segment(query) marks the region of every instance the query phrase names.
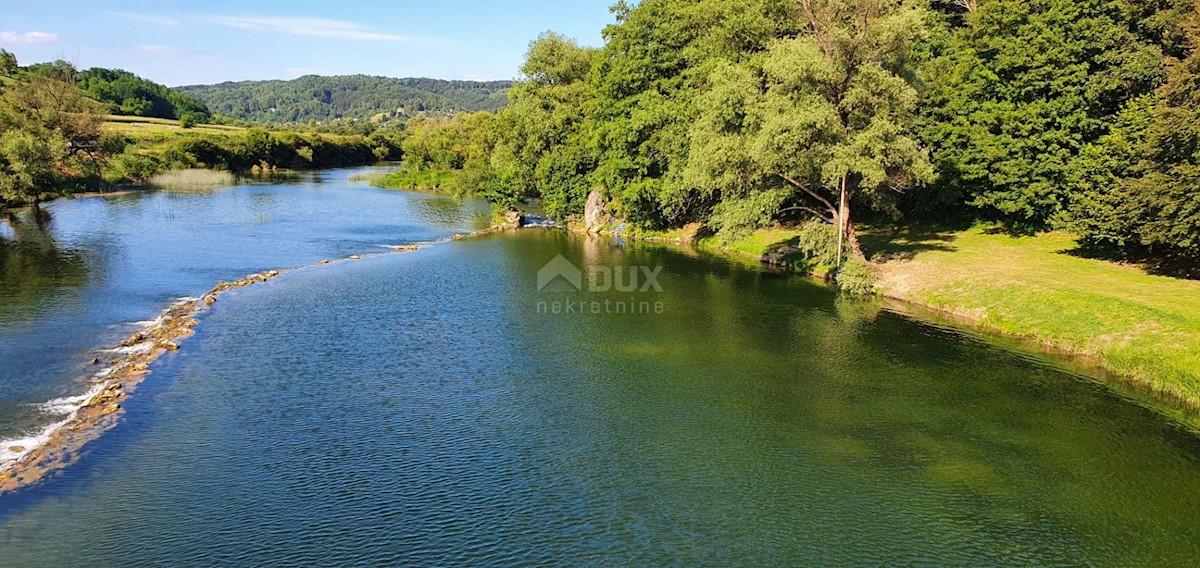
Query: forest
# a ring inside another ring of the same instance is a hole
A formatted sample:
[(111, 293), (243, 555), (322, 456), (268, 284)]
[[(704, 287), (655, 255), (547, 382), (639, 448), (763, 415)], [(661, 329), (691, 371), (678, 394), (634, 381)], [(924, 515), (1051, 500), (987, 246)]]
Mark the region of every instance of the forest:
[(501, 112), (410, 120), (403, 147), (408, 171), (450, 170), (449, 190), (477, 193), (501, 205), (537, 198), (553, 216), (580, 214), (592, 189), (603, 191), (614, 213), (640, 227), (659, 229), (699, 222), (721, 236), (782, 223), (816, 223), (844, 235), (846, 257), (861, 258), (854, 223), (993, 223), (1016, 235), (1061, 228), (1078, 234), (1085, 246), (1113, 256), (1191, 263), (1200, 256), (1200, 98), (1200, 14), (1193, 0), (645, 0), (635, 5), (622, 1), (612, 7), (617, 21), (604, 30), (605, 45), (592, 49), (551, 31), (532, 41), (518, 80)]
[(199, 99), (219, 114), (239, 119), (270, 124), (290, 124), (350, 119), (383, 122), (404, 119), (422, 112), (479, 111), (497, 111), (506, 104), (505, 92), (511, 85), (510, 81), (479, 82), (442, 80), (418, 78), (401, 79), (361, 75), (341, 76), (320, 76), (310, 75), (291, 80), (229, 82), (213, 85), (180, 86), (176, 91)]

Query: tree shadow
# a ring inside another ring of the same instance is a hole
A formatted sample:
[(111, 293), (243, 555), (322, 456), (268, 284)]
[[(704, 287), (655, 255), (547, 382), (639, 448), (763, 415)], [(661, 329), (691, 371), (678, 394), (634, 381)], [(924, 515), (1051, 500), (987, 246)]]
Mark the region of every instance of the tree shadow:
[(894, 226), (890, 227), (872, 227), (861, 230), (857, 235), (864, 254), (875, 262), (888, 262), (896, 260), (909, 260), (923, 252), (938, 251), (951, 252), (958, 249), (951, 244), (957, 237), (953, 234), (957, 229), (948, 226)]
[(1080, 241), (1076, 247), (1055, 252), (1080, 258), (1129, 264), (1137, 266), (1149, 274), (1192, 280), (1200, 280), (1200, 258), (1191, 255), (1175, 254), (1164, 255), (1150, 250), (1141, 249), (1129, 250)]

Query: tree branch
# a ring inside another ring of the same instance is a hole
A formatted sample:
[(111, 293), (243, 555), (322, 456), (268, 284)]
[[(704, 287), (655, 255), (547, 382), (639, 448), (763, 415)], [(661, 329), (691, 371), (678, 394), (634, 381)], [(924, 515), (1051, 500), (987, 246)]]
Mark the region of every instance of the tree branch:
[(799, 210), (809, 212), (813, 214), (820, 219), (832, 225), (834, 222), (833, 218), (827, 217), (817, 210), (813, 208), (804, 206), (796, 206), (785, 208), (777, 212), (777, 215), (791, 211)]
[(831, 202), (814, 191), (807, 186), (793, 179), (786, 175), (779, 173), (778, 175), (783, 179), (792, 185), (802, 190), (819, 201), (831, 211), (836, 211), (837, 209)]

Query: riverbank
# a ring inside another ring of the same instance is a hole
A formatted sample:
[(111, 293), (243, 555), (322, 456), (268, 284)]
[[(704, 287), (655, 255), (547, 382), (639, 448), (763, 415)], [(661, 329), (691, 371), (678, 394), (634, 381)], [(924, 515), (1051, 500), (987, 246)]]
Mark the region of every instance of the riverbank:
[[(869, 228), (861, 232), (862, 245), (876, 279), (876, 293), (959, 325), (1017, 339), (1050, 353), (1077, 357), (1162, 401), (1194, 411), (1200, 409), (1200, 282), (1150, 274), (1142, 267), (1083, 257), (1073, 236), (1058, 232), (1017, 238), (981, 227), (959, 231)], [(719, 243), (707, 238), (690, 242), (764, 261), (772, 258), (773, 252), (796, 237), (794, 231), (779, 228), (762, 230), (735, 243)], [(653, 236), (654, 241), (679, 242), (687, 236), (671, 233)]]
[(1035, 342), (1048, 349), (1094, 359), (1099, 366), (1160, 396), (1197, 410), (1200, 403), (1200, 282), (1150, 274), (1140, 267), (1081, 257), (1074, 238), (1062, 232), (1015, 238), (978, 228), (954, 232), (873, 230), (863, 232), (863, 246), (872, 255), (890, 260), (871, 263), (878, 277), (877, 288), (881, 295), (942, 312), (974, 327)]

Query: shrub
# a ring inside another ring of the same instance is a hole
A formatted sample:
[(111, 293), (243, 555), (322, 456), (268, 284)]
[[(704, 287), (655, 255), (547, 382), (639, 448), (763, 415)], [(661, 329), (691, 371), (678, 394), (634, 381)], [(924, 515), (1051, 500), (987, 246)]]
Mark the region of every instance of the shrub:
[(837, 274), (836, 280), (839, 290), (845, 293), (853, 295), (869, 295), (873, 293), (874, 285), (874, 277), (865, 261), (856, 257), (850, 257), (843, 265)]
[(815, 265), (834, 266), (837, 261), (837, 247), (838, 239), (836, 227), (830, 224), (818, 221), (810, 221), (801, 225), (797, 237), (797, 246), (803, 256)]

